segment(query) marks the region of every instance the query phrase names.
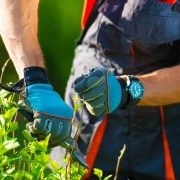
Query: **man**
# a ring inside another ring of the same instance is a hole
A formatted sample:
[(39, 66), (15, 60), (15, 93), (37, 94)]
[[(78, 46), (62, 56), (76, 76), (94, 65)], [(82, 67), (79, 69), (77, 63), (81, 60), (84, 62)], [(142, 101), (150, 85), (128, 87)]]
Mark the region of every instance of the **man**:
[(73, 110), (64, 102), (59, 94), (53, 90), (53, 88), (49, 81), (45, 67), (42, 52), (39, 44), (37, 35), (38, 25), (38, 8), (39, 0), (20, 0), (16, 1), (10, 0), (0, 0), (0, 33), (9, 54), (13, 62), (20, 79), (20, 81), (9, 86), (0, 85), (1, 87), (9, 91), (19, 93), (23, 100), (24, 100), (23, 107), (19, 108), (19, 112), (27, 118), (30, 122), (26, 126), (30, 131), (38, 140), (43, 140), (48, 134), (52, 134), (49, 141), (49, 147), (61, 146), (73, 151), (72, 155), (79, 163), (88, 168), (88, 166), (78, 150), (77, 144), (71, 136), (71, 122), (73, 115)]
[[(178, 110), (180, 100), (178, 94), (180, 90), (179, 73), (179, 39), (180, 34), (179, 29), (180, 17), (178, 4), (173, 4), (151, 0), (142, 0), (116, 1), (108, 0), (104, 2), (98, 0), (92, 11), (96, 16), (92, 15), (93, 23), (86, 24), (85, 32), (77, 47), (71, 76), (68, 83), (66, 96), (68, 103), (72, 105), (72, 98), (75, 93), (72, 87), (73, 83), (79, 98), (83, 100), (87, 108), (81, 113), (77, 113), (77, 117), (80, 121), (82, 115), (83, 123), (82, 132), (78, 141), (80, 149), (87, 155), (88, 162), (91, 162), (92, 166), (100, 168), (104, 171), (104, 175), (114, 174), (117, 160), (120, 151), (126, 144), (126, 150), (121, 161), (119, 170), (118, 179), (152, 180), (161, 179), (180, 179), (180, 175), (178, 171), (179, 165), (179, 154), (180, 146), (178, 145), (179, 123), (179, 115)], [(36, 135), (39, 139), (43, 138), (49, 133), (55, 132), (50, 141), (50, 145), (55, 146), (64, 142), (70, 134), (71, 127), (66, 120), (72, 118), (72, 110), (53, 90), (48, 81), (44, 68), (42, 54), (39, 47), (37, 39), (37, 11), (38, 1), (21, 0), (16, 2), (11, 0), (1, 0), (0, 3), (1, 20), (0, 29), (2, 37), (12, 60), (20, 77), (25, 79), (17, 84), (12, 86), (16, 91), (20, 89), (20, 93), (25, 96), (25, 102), (28, 107), (29, 111), (33, 112), (34, 121), (27, 125), (29, 130)], [(52, 100), (58, 100), (54, 104), (59, 106), (54, 106), (47, 98), (45, 102), (43, 97), (48, 97)], [(25, 84), (27, 94), (22, 93)], [(137, 75), (132, 77), (120, 75)], [(133, 81), (135, 81), (135, 86), (131, 87)], [(50, 114), (50, 121), (46, 121)], [(98, 152), (94, 147), (99, 147)], [(95, 159), (95, 163), (89, 160)], [(88, 109), (94, 116), (90, 115)], [(99, 7), (99, 13), (96, 12)], [(112, 69), (113, 73), (108, 70)]]
[[(118, 0), (114, 1), (110, 0), (103, 1), (97, 0), (94, 4), (77, 47), (71, 75), (69, 79), (66, 94), (67, 103), (72, 105), (72, 99), (75, 90), (86, 107), (79, 111), (76, 119), (83, 120), (82, 127), (82, 132), (78, 140), (79, 146), (83, 153), (87, 155), (86, 159), (90, 166), (90, 172), (93, 167), (102, 169), (105, 176), (111, 174), (115, 175), (115, 171), (118, 157), (122, 148), (126, 145), (126, 149), (120, 163), (118, 178), (120, 180), (130, 179), (137, 180), (180, 180), (180, 155), (179, 137), (180, 115), (179, 111), (180, 107), (180, 68), (179, 64), (180, 60), (180, 2), (151, 0)], [(94, 179), (89, 174), (84, 178)], [(90, 4), (95, 1), (88, 1)]]

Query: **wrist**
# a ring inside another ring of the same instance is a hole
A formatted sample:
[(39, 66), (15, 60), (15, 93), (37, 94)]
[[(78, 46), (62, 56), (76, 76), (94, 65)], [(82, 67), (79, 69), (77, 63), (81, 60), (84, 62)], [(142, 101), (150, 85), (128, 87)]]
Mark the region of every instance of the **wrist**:
[(48, 78), (47, 74), (46, 69), (41, 67), (35, 66), (30, 66), (32, 67), (28, 67), (24, 68), (24, 78), (26, 85), (27, 86), (40, 83), (46, 84), (50, 84)]
[(45, 69), (41, 67), (36, 66), (32, 66), (30, 67), (24, 68), (24, 77), (17, 82), (13, 84), (6, 85), (0, 84), (0, 87), (10, 92), (15, 92), (19, 94), (26, 94), (26, 88), (30, 88), (31, 85), (40, 85), (38, 86), (39, 88), (42, 84), (43, 88), (40, 89), (44, 89), (45, 87), (49, 89), (49, 88), (53, 90), (53, 89), (48, 80), (47, 73)]
[(118, 76), (116, 77), (121, 87), (122, 94), (121, 101), (119, 107), (121, 108), (125, 108), (127, 104), (129, 101), (129, 96), (126, 90), (127, 83), (125, 78), (122, 76)]
[(119, 107), (122, 108), (128, 108), (137, 105), (141, 99), (143, 95), (144, 91), (143, 85), (142, 84), (138, 78), (134, 76), (130, 75), (124, 75), (117, 78), (122, 88), (122, 99)]

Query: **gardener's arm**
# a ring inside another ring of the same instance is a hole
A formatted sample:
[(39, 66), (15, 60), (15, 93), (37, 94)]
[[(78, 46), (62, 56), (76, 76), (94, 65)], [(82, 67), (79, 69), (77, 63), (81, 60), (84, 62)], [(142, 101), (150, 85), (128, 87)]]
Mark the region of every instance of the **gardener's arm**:
[[(1, 88), (3, 88), (12, 92), (18, 92), (23, 98), (25, 104), (20, 104), (19, 112), (24, 116), (31, 122), (25, 126), (39, 139), (44, 139), (49, 132), (51, 135), (49, 145), (53, 147), (54, 146), (63, 145), (66, 139), (71, 139), (70, 135), (71, 131), (71, 125), (70, 121), (73, 116), (73, 112), (71, 108), (66, 104), (58, 93), (54, 91), (52, 86), (49, 82), (48, 78), (47, 73), (44, 67), (44, 63), (42, 54), (41, 49), (38, 42), (37, 32), (38, 16), (38, 8), (39, 0), (0, 0), (0, 33), (3, 39), (4, 43), (11, 58), (15, 66), (21, 80), (14, 84), (8, 86), (4, 86), (0, 83)], [(66, 145), (69, 143), (67, 141)]]
[(156, 105), (154, 106), (161, 105), (165, 105), (169, 104), (176, 103), (180, 102), (180, 65), (172, 67), (161, 69), (149, 74), (145, 75), (138, 76), (138, 77), (143, 85), (144, 89), (144, 93), (140, 102), (139, 101), (139, 105)]
[(43, 55), (42, 54), (41, 49), (39, 45), (37, 36), (38, 18), (38, 8), (39, 0), (0, 0), (0, 33), (9, 54), (13, 62), (18, 73), (20, 78), (24, 77), (23, 71), (25, 67), (36, 66), (44, 67)]
[[(74, 84), (74, 88), (77, 93), (79, 98), (85, 103), (87, 108), (92, 114), (97, 115), (109, 113), (113, 112), (117, 108), (131, 107), (138, 104), (139, 105), (155, 106), (164, 105), (180, 102), (180, 65), (178, 65), (173, 67), (161, 69), (148, 74), (135, 77), (133, 76), (116, 76), (107, 69), (105, 68), (99, 67), (91, 69), (89, 73), (85, 75), (79, 77), (75, 80)], [(144, 93), (142, 92), (144, 88)], [(141, 83), (143, 86), (142, 88)]]

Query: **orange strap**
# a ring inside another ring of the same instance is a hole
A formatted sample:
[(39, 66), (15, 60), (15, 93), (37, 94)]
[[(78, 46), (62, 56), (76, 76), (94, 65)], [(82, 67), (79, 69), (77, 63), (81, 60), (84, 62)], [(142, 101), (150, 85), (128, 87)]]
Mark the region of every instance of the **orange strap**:
[(175, 0), (157, 0), (159, 1), (167, 3), (173, 4), (177, 1)]
[(92, 141), (89, 148), (88, 153), (86, 157), (86, 161), (90, 168), (88, 169), (88, 173), (84, 175), (82, 179), (83, 179), (83, 180), (88, 178), (91, 174), (95, 160), (101, 143), (105, 130), (107, 122), (108, 116), (106, 115), (100, 124), (96, 131)]
[(90, 13), (92, 9), (94, 4), (95, 4), (96, 0), (84, 0), (84, 4), (83, 9), (81, 21), (81, 27), (83, 30), (85, 26)]
[(135, 60), (135, 53), (133, 43), (130, 48), (131, 49), (132, 59), (131, 68), (133, 68)]
[(163, 106), (160, 106), (160, 110), (162, 125), (162, 136), (164, 149), (165, 163), (165, 179), (168, 180), (175, 180), (175, 178), (172, 162), (171, 155), (168, 142), (167, 138), (166, 133), (164, 130), (164, 115)]

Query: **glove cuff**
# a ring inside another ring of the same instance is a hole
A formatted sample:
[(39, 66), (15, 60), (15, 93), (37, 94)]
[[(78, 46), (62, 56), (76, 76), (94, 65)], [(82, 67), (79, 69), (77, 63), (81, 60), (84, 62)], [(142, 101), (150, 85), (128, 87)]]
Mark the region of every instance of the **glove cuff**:
[(50, 84), (48, 78), (47, 73), (45, 69), (45, 68), (40, 67), (36, 66), (32, 66), (30, 67), (24, 68), (24, 78), (26, 86), (28, 86), (34, 84), (41, 83), (46, 84)]
[(30, 67), (24, 68), (24, 78), (20, 80), (16, 83), (7, 85), (0, 84), (0, 87), (10, 92), (22, 93), (25, 89), (27, 86), (39, 83), (48, 84), (50, 84), (48, 80), (47, 73), (45, 69), (41, 67), (36, 66), (32, 66)]
[(116, 76), (117, 79), (121, 86), (122, 92), (122, 98), (120, 103), (119, 108), (126, 108), (127, 103), (128, 105), (129, 99), (130, 99), (128, 94), (126, 90), (126, 83), (125, 79), (118, 76)]

